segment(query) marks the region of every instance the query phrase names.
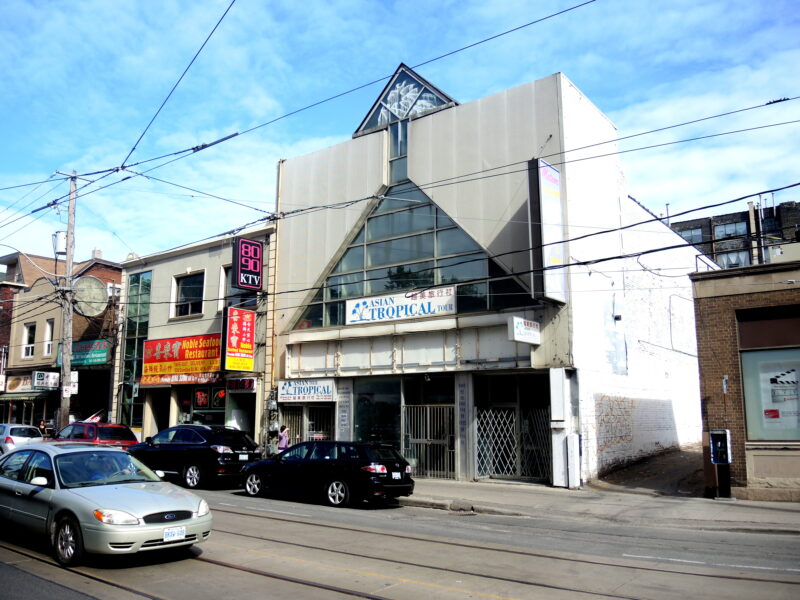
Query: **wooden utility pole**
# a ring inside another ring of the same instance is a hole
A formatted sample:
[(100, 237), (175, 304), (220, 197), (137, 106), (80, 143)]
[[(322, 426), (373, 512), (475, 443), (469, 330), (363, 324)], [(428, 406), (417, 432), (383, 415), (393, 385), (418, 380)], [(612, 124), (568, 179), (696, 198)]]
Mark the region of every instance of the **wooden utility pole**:
[(69, 423), (71, 388), (71, 353), (73, 328), (72, 321), (73, 314), (72, 293), (72, 282), (76, 189), (77, 172), (73, 171), (70, 180), (70, 189), (68, 209), (68, 221), (66, 237), (65, 262), (65, 269), (61, 287), (62, 303), (61, 388), (61, 396), (58, 429), (62, 428)]

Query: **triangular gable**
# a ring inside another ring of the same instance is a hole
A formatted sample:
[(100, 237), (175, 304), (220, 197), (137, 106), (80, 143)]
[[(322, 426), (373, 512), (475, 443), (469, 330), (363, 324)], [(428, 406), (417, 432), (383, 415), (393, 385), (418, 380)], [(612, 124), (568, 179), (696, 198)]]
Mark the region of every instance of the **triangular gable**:
[(458, 104), (455, 100), (427, 81), (410, 68), (401, 63), (356, 131), (356, 135), (385, 125), (392, 122), (419, 115), (447, 104)]

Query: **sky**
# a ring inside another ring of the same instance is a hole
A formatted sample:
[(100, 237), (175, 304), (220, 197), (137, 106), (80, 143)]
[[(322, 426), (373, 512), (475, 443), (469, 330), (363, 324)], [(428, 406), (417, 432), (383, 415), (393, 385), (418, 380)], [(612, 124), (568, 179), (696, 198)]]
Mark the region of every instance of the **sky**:
[[(623, 141), (621, 158), (629, 193), (656, 215), (669, 215), (800, 182), (800, 122), (800, 100), (772, 101), (800, 96), (800, 11), (797, 0), (597, 0), (575, 8), (584, 0), (431, 0), (423, 1), (308, 0), (200, 0), (4, 0), (0, 32), (0, 256), (18, 251), (53, 257), (52, 233), (66, 230), (69, 183), (64, 174), (78, 173), (74, 259), (87, 260), (97, 248), (104, 259), (119, 262), (132, 253), (144, 256), (224, 233), (268, 216), (274, 208), (277, 161), (309, 153), (349, 139), (401, 62), (462, 104), (561, 71), (616, 125), (620, 138), (753, 106), (758, 108)], [(750, 199), (765, 205), (800, 200), (800, 187)], [(746, 200), (716, 209), (690, 213), (680, 220), (746, 209)], [(198, 152), (175, 153), (237, 133), (241, 135)], [(642, 150), (638, 148), (711, 135), (717, 137)]]

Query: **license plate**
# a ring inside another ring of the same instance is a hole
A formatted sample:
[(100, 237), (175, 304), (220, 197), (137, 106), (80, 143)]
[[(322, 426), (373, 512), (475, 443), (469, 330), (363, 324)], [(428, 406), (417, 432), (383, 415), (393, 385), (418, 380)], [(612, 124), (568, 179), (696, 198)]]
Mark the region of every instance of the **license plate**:
[(393, 472), (392, 474), (392, 478), (395, 479), (401, 479), (402, 476), (401, 473), (397, 472)]
[(249, 455), (247, 454), (239, 454), (238, 457), (240, 461), (242, 461), (247, 462), (249, 459)]
[(163, 541), (165, 542), (182, 540), (185, 539), (186, 534), (186, 530), (184, 526), (179, 526), (175, 527), (165, 528), (163, 532)]

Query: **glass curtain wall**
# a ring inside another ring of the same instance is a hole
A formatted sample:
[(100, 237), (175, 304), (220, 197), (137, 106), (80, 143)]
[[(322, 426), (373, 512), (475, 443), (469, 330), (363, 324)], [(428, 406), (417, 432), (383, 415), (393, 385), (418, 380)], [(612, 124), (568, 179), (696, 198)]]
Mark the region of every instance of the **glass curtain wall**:
[(141, 428), (142, 424), (144, 395), (139, 392), (139, 379), (142, 374), (143, 367), (144, 343), (148, 336), (152, 272), (147, 272), (129, 275), (128, 282), (127, 307), (124, 348), (123, 379), (123, 399), (118, 421), (131, 427)]

